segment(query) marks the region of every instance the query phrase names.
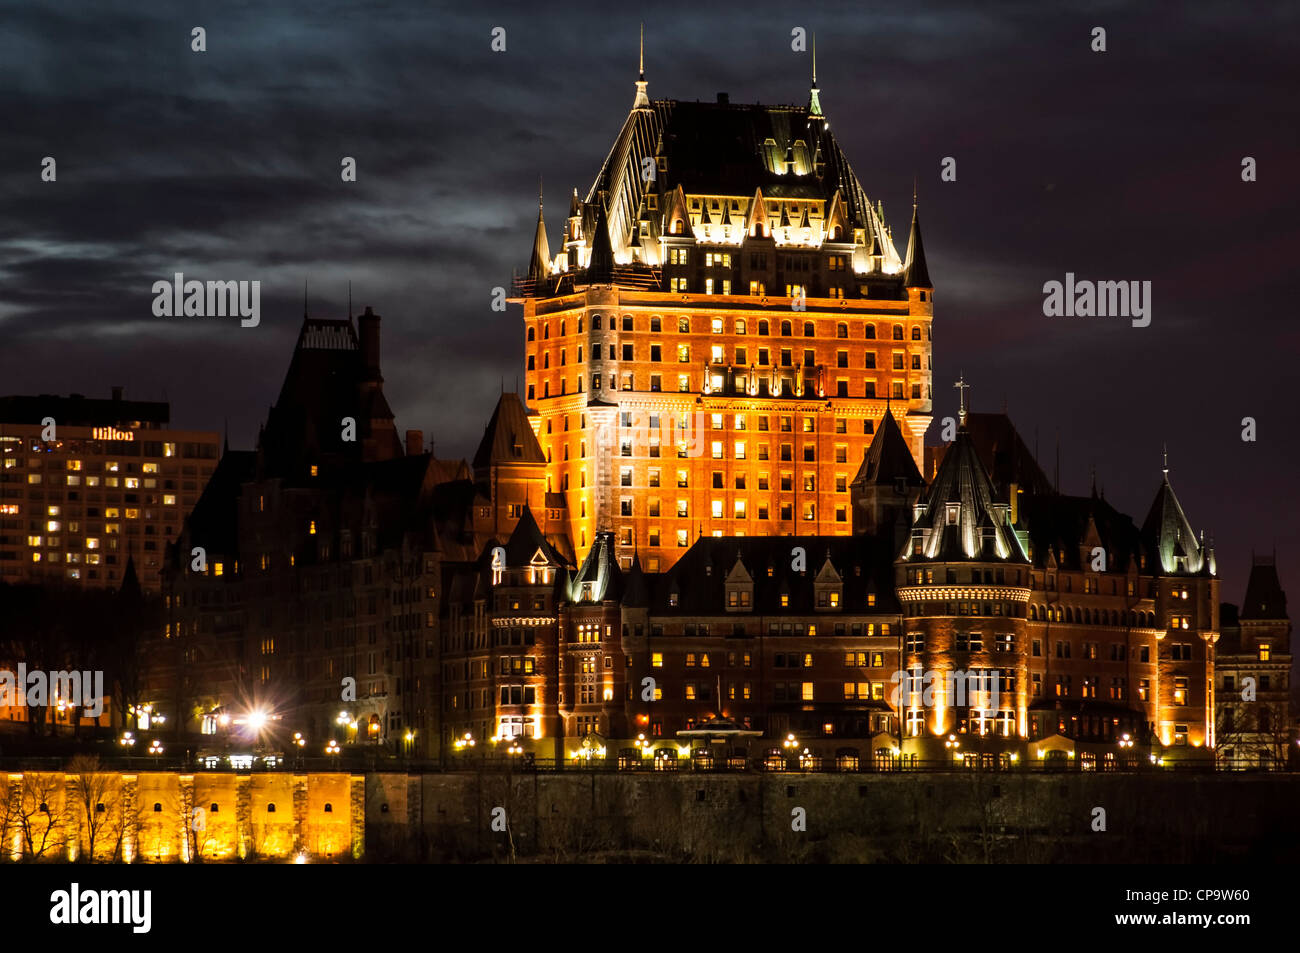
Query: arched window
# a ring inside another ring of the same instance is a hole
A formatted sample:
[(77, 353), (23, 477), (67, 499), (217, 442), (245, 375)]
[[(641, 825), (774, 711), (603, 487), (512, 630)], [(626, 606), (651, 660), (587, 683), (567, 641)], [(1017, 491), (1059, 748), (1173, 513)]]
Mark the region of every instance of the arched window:
[(543, 355), (544, 360), (543, 361), (543, 369), (549, 369), (549, 352)]
[(624, 315), (622, 321), (622, 330), (626, 332), (630, 332), (634, 330), (633, 321), (633, 317), (630, 315)]
[(595, 313), (592, 317), (592, 330), (600, 330), (602, 327), (602, 320), (601, 315)]
[(566, 321), (561, 319), (560, 325), (560, 329), (559, 333), (561, 337), (566, 336)]
[(153, 806), (153, 812), (158, 813), (162, 813), (162, 806), (160, 802), (155, 802)]
[(896, 324), (893, 327), (892, 336), (894, 340), (900, 341), (904, 340), (904, 330), (902, 325)]
[(219, 813), (219, 807), (218, 803), (212, 802), (209, 809), (210, 813)]
[(808, 321), (803, 323), (803, 336), (808, 337), (815, 336), (815, 331), (814, 322)]
[(781, 323), (781, 336), (787, 337), (792, 335), (792, 326), (791, 322), (787, 320), (783, 320)]
[(529, 327), (527, 331), (527, 340), (531, 342), (535, 341), (536, 337), (535, 332), (535, 328)]
[(267, 808), (267, 813), (276, 813), (276, 805), (273, 803), (268, 803)]
[(767, 320), (760, 320), (758, 326), (758, 333), (761, 335), (769, 335), (769, 324)]
[(577, 329), (576, 329), (579, 334), (583, 332), (583, 319), (580, 315), (577, 320)]
[(549, 339), (549, 324), (545, 324), (543, 327), (544, 332), (542, 337), (545, 339)]
[(911, 339), (914, 341), (921, 341), (921, 331), (919, 326), (913, 326), (911, 330)]
[(527, 361), (527, 369), (531, 371), (531, 370), (535, 370), (535, 356), (529, 354)]
[(844, 323), (839, 323), (837, 326), (837, 330), (836, 334), (837, 338), (845, 339), (848, 338), (848, 326)]
[(332, 813), (333, 811), (332, 804), (328, 802), (324, 806), (324, 813)]
[(874, 324), (868, 322), (865, 327), (865, 339), (872, 340), (876, 339), (876, 329)]
[(1030, 605), (1030, 621), (1036, 621), (1038, 617), (1036, 605)]

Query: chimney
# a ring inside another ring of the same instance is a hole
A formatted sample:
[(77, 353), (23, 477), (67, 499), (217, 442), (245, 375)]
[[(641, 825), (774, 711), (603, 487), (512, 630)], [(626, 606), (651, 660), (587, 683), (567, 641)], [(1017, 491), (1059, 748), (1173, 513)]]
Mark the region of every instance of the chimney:
[(111, 388), (112, 400), (119, 403), (123, 398), (123, 392), (124, 390), (123, 386), (114, 386)]
[(406, 454), (409, 456), (420, 455), (423, 451), (423, 433), (421, 430), (409, 429), (405, 431)]
[(360, 340), (361, 355), (365, 377), (369, 381), (382, 381), (380, 370), (380, 316), (373, 313), (372, 308), (367, 305), (362, 316), (358, 317), (358, 328)]

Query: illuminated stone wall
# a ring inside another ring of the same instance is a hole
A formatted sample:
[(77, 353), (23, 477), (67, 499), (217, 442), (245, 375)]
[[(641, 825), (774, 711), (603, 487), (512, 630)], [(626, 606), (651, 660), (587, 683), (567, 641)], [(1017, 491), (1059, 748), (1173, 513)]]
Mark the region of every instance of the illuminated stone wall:
[(136, 774), (104, 772), (86, 776), (61, 772), (19, 772), (6, 775), (5, 810), (0, 817), (0, 836), (4, 860), (79, 860), (93, 848), (96, 861), (168, 863), (275, 860), (359, 858), (364, 850), (364, 781), (345, 773), (303, 774), (266, 774), (143, 772)]

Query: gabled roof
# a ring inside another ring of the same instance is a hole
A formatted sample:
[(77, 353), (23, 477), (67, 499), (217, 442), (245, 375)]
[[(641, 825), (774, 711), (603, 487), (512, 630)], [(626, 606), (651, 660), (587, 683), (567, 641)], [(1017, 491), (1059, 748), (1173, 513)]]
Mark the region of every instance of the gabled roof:
[(877, 485), (893, 485), (899, 480), (904, 480), (907, 486), (924, 486), (924, 482), (903, 434), (892, 412), (886, 411), (852, 483), (856, 486)]
[(545, 464), (546, 459), (529, 422), (527, 411), (516, 393), (503, 393), (500, 397), (473, 458), (472, 465), (476, 473), (496, 464), (523, 463)]
[(567, 566), (567, 561), (546, 539), (532, 514), (529, 506), (526, 504), (515, 528), (505, 546), (507, 565), (513, 568), (520, 568), (536, 565), (538, 553), (554, 566)]

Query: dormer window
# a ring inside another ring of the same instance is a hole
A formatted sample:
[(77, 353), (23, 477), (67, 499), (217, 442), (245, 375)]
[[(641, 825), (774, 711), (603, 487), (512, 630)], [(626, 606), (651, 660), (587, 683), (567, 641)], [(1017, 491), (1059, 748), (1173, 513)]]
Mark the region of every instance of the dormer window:
[(960, 512), (960, 503), (948, 503), (946, 506), (946, 521), (947, 525), (957, 525), (959, 520)]

